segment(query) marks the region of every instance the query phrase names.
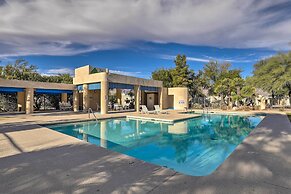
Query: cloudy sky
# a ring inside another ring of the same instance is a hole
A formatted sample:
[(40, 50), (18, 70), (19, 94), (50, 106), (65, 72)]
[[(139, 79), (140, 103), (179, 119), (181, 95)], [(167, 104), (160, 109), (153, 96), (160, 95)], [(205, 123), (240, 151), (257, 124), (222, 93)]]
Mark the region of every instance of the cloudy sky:
[(145, 77), (149, 77), (151, 72), (158, 67), (173, 67), (173, 56), (179, 53), (187, 55), (191, 67), (196, 70), (201, 69), (208, 60), (215, 60), (231, 62), (234, 66), (243, 69), (245, 76), (250, 74), (252, 70), (252, 64), (261, 59), (272, 55), (276, 53), (291, 50), (291, 0), (285, 0), (195, 0), (69, 0), (0, 0), (0, 66), (21, 57), (40, 67), (42, 73), (50, 74), (68, 72), (72, 73), (72, 69), (86, 64), (102, 67), (108, 67), (120, 73)]

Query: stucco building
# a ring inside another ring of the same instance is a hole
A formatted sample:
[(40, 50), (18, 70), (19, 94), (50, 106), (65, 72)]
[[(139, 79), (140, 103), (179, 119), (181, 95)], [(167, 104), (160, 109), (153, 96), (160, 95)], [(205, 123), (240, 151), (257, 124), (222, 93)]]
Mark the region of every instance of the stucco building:
[(113, 73), (106, 69), (95, 68), (89, 65), (78, 68), (75, 71), (75, 75), (73, 79), (73, 84), (64, 84), (56, 83), (38, 82), (15, 80), (10, 80), (0, 79), (0, 92), (11, 92), (17, 94), (17, 103), (20, 110), (24, 111), (28, 114), (33, 113), (34, 94), (38, 93), (43, 94), (61, 94), (60, 102), (67, 102), (67, 94), (73, 94), (73, 109), (75, 112), (82, 111), (86, 111), (90, 108), (95, 111), (100, 111), (101, 114), (107, 114), (110, 108), (110, 98), (109, 100), (110, 91), (114, 90), (116, 100), (116, 104), (122, 105), (124, 100), (123, 95), (124, 97), (123, 91), (133, 91), (131, 102), (135, 111), (140, 111), (140, 105), (146, 105), (150, 111), (155, 105), (159, 105), (163, 109), (172, 109), (181, 110), (188, 106), (188, 89), (180, 87), (176, 88), (164, 88), (161, 81), (140, 78)]

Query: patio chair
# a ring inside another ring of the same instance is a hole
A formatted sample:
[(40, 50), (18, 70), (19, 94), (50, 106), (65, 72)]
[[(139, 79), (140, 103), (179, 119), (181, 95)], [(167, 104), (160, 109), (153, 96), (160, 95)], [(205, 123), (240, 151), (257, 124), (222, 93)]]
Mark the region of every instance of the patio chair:
[(130, 108), (130, 103), (126, 103), (124, 106), (125, 111), (126, 110)]
[(146, 114), (155, 114), (158, 112), (154, 111), (149, 111), (145, 105), (141, 105), (142, 111), (141, 109), (141, 113)]
[(166, 114), (168, 114), (168, 112), (164, 110), (161, 110), (160, 106), (158, 105), (154, 105), (154, 108), (157, 113)]
[(114, 106), (114, 110), (118, 111), (123, 110), (122, 105), (121, 105), (117, 103), (115, 103)]
[(63, 111), (70, 110), (72, 109), (72, 106), (70, 102), (66, 103), (67, 102), (59, 102), (60, 111), (61, 110)]

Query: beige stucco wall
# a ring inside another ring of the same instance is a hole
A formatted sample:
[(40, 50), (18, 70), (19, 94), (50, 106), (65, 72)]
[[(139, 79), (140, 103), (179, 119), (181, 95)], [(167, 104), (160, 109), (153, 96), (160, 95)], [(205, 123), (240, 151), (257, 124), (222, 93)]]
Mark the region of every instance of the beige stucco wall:
[(129, 76), (121, 75), (108, 72), (103, 72), (91, 74), (90, 73), (93, 68), (89, 65), (78, 68), (76, 69), (75, 70), (75, 76), (73, 79), (73, 84), (78, 85), (80, 85), (86, 83), (94, 83), (99, 82), (106, 81), (114, 83), (119, 83), (135, 85), (149, 86), (156, 87), (162, 87), (162, 82), (160, 81), (153, 80), (140, 78)]
[(188, 109), (188, 103), (189, 97), (188, 92), (188, 88), (184, 87), (176, 87), (174, 88), (168, 88), (168, 95), (173, 95), (174, 97), (173, 103), (174, 107), (172, 107), (176, 110), (183, 110), (186, 106)]
[(26, 110), (25, 105), (26, 105), (25, 96), (25, 92), (17, 92), (17, 97), (18, 111), (21, 109), (21, 111), (25, 111)]
[(11, 80), (1, 79), (0, 77), (0, 87), (8, 87), (23, 88), (27, 88), (50, 89), (67, 90), (74, 90), (75, 86), (72, 84), (53, 83), (45, 82), (23, 81), (25, 80)]
[(97, 106), (100, 110), (100, 90), (89, 90), (89, 107), (93, 109), (95, 111), (97, 111)]
[(168, 88), (162, 88), (160, 100), (161, 101), (160, 105), (161, 103), (161, 108), (164, 109), (170, 108), (169, 107), (169, 99), (168, 92)]
[(162, 85), (163, 85), (161, 81), (154, 80), (148, 79), (139, 78), (130, 76), (121, 75), (117, 74), (109, 73), (108, 76), (108, 81), (114, 83), (121, 83), (135, 85), (147, 86), (154, 87), (162, 87)]
[(103, 81), (107, 80), (107, 74), (106, 72), (102, 72), (93, 74), (90, 74), (92, 67), (90, 65), (86, 65), (88, 66), (85, 66), (75, 69), (75, 77), (73, 79), (73, 84), (76, 85), (80, 85), (86, 83), (94, 83)]

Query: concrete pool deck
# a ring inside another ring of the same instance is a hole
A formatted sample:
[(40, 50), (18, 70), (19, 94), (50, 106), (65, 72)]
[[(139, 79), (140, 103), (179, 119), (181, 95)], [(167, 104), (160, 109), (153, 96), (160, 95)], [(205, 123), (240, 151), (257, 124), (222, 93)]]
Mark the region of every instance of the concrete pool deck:
[[(286, 115), (280, 114), (269, 114), (237, 148), (231, 155), (215, 172), (208, 176), (200, 177), (187, 176), (163, 167), (156, 166), (122, 154), (117, 153), (98, 147), (38, 125), (37, 123), (63, 121), (76, 121), (89, 118), (87, 114), (70, 114), (53, 113), (40, 115), (20, 115), (0, 117), (0, 193), (265, 193), (291, 193), (291, 125)], [(99, 117), (105, 118), (120, 117), (124, 114), (111, 114)]]

